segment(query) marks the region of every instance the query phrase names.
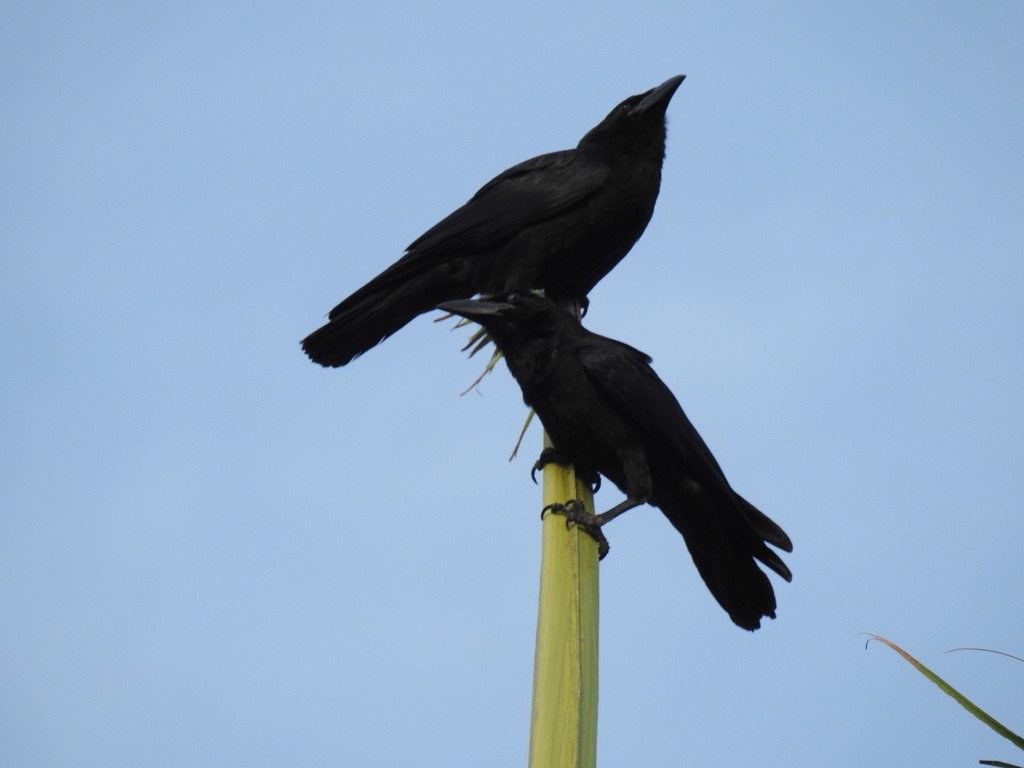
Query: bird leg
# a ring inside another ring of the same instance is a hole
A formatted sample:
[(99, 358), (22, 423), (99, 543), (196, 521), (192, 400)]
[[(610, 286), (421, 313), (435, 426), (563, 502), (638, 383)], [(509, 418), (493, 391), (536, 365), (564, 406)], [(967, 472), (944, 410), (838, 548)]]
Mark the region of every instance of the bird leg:
[[(535, 484), (537, 483), (535, 475), (537, 471), (543, 471), (546, 466), (550, 464), (554, 464), (565, 467), (572, 466), (572, 461), (560, 453), (556, 448), (548, 446), (543, 449), (538, 459), (531, 469), (531, 478)], [(578, 477), (586, 483), (590, 488), (592, 494), (596, 494), (599, 490), (601, 486), (601, 477), (599, 473), (584, 475), (578, 473)]]
[(543, 508), (541, 514), (542, 519), (547, 512), (561, 515), (566, 518), (566, 527), (577, 526), (593, 538), (598, 545), (599, 561), (609, 553), (610, 547), (601, 527), (628, 510), (645, 503), (639, 500), (628, 498), (607, 511), (598, 515), (592, 515), (587, 512), (582, 501), (575, 499), (570, 500), (563, 504), (551, 504)]

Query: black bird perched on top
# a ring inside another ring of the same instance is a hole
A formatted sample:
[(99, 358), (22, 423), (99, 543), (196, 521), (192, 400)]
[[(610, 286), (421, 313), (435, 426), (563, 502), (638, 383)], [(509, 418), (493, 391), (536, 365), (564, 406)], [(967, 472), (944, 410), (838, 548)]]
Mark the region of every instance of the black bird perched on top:
[(412, 243), (403, 257), (335, 307), (329, 314), (329, 322), (302, 340), (303, 349), (312, 360), (324, 366), (341, 367), (393, 334), (417, 316), (448, 300), (539, 289), (554, 301), (584, 303), (588, 293), (628, 252), (649, 223), (659, 191), (666, 139), (665, 110), (684, 76), (680, 75), (620, 103), (572, 149), (542, 155), (512, 167), (487, 183), (467, 202)]
[(791, 572), (767, 543), (790, 553), (793, 544), (782, 528), (732, 490), (717, 462), (673, 395), (649, 365), (650, 357), (623, 343), (589, 332), (566, 309), (534, 294), (516, 294), (493, 301), (457, 300), (438, 307), (480, 323), (490, 333), (522, 391), (525, 402), (536, 409), (555, 449), (544, 452), (534, 469), (549, 463), (573, 464), (579, 476), (596, 480), (599, 473), (614, 482), (628, 499), (600, 516), (584, 513), (577, 501), (557, 510), (584, 527), (597, 539), (603, 556), (608, 546), (599, 527), (632, 507), (647, 503), (659, 508), (679, 531), (708, 589), (737, 625), (750, 631), (759, 628), (761, 616), (775, 617), (776, 600), (771, 583), (754, 561), (759, 561), (789, 582)]

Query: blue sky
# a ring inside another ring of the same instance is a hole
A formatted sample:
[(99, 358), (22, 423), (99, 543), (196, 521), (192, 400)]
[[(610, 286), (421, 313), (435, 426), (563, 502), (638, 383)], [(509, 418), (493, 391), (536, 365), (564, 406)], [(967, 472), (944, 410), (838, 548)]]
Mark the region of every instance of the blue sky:
[[(448, 3), (4, 4), (0, 16), (0, 310), (2, 355), (0, 541), (0, 763), (6, 766), (523, 765), (526, 759), (539, 557), (539, 491), (528, 479), (541, 434), (534, 428), (518, 461), (506, 461), (526, 412), (503, 366), (474, 394), (458, 397), (480, 370), (458, 352), (466, 334), (422, 318), (342, 371), (310, 365), (297, 345), (335, 303), (398, 257), (406, 245), (504, 168), (539, 153), (570, 147), (621, 99), (686, 72), (672, 105), (662, 195), (646, 235), (594, 292), (587, 327), (647, 350), (737, 488), (792, 535), (794, 583), (777, 585), (779, 618), (754, 635), (735, 629), (703, 588), (679, 537), (655, 509), (636, 509), (608, 528), (613, 551), (602, 565), (600, 765), (964, 765), (1019, 756), (880, 645), (864, 650), (863, 630), (899, 641), (1019, 732), (1024, 726), (1023, 667), (999, 656), (941, 652), (965, 644), (1023, 654), (1024, 427), (1024, 4), (1013, 2), (884, 4)], [(610, 486), (597, 497), (600, 508), (620, 500)]]

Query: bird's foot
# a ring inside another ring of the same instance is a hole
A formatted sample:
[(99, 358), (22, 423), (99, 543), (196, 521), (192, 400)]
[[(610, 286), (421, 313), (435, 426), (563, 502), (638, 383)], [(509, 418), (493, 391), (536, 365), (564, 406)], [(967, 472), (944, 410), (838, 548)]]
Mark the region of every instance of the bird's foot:
[[(536, 472), (544, 470), (547, 465), (553, 464), (565, 467), (571, 466), (572, 462), (568, 460), (558, 452), (556, 448), (548, 446), (544, 448), (539, 457), (531, 469), (531, 478), (536, 485)], [(590, 487), (592, 494), (596, 494), (601, 486), (601, 477), (599, 473), (584, 476), (583, 474), (578, 473), (578, 477)]]
[(565, 516), (567, 529), (576, 526), (589, 535), (598, 545), (599, 560), (603, 559), (609, 552), (610, 546), (607, 539), (601, 529), (601, 521), (594, 515), (587, 512), (582, 501), (573, 498), (564, 504), (557, 503), (548, 505), (542, 509), (541, 519), (547, 512)]
[(531, 478), (536, 485), (536, 472), (544, 470), (547, 465), (552, 464), (556, 464), (562, 466), (569, 466), (570, 462), (565, 461), (560, 455), (555, 448), (549, 446), (544, 448), (539, 457), (531, 468)]

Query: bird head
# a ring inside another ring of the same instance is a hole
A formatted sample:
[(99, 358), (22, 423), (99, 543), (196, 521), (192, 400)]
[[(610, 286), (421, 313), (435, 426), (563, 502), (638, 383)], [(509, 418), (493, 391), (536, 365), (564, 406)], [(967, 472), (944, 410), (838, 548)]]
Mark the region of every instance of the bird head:
[(639, 137), (646, 137), (653, 133), (660, 138), (660, 150), (664, 150), (665, 122), (665, 112), (674, 94), (686, 76), (680, 75), (670, 78), (660, 85), (643, 93), (629, 97), (616, 106), (603, 121), (585, 135), (580, 142), (580, 148), (590, 144), (621, 140), (630, 140)]
[(487, 330), (501, 349), (505, 340), (529, 329), (548, 328), (562, 322), (576, 322), (568, 309), (536, 293), (522, 292), (503, 296), (472, 300), (468, 299), (451, 301), (440, 304), (437, 308), (465, 318), (477, 323)]

